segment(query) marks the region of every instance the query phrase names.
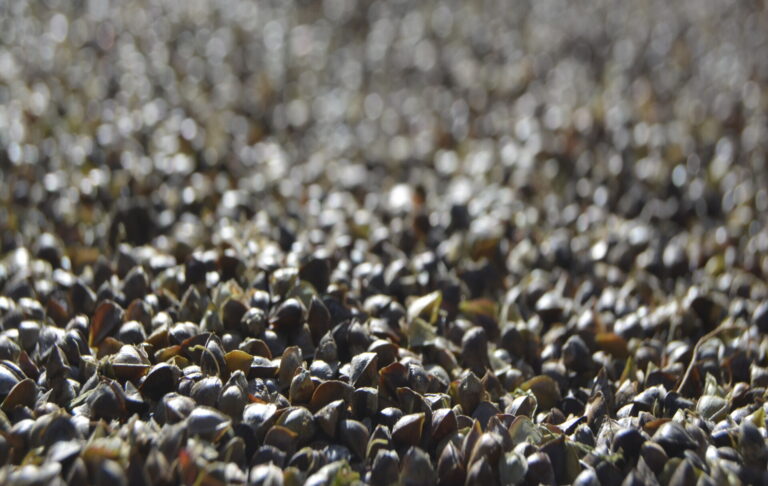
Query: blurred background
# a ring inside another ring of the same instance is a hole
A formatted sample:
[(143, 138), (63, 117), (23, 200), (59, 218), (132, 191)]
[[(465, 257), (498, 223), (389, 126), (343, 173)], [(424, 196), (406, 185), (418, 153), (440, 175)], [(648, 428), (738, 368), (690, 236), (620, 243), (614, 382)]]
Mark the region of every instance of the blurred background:
[(768, 197), (766, 161), (766, 97), (768, 20), (764, 1), (721, 2), (713, 0), (655, 1), (349, 1), (144, 0), (131, 2), (103, 0), (5, 0), (0, 3), (0, 222), (3, 254), (50, 231), (70, 246), (108, 248), (120, 241), (170, 247), (169, 235), (193, 249), (206, 234), (227, 235), (227, 221), (253, 221), (258, 231), (273, 232), (289, 244), (301, 223), (324, 230), (307, 238), (317, 240), (387, 225), (396, 234), (398, 214), (418, 204), (427, 228), (467, 228), (477, 233), (523, 231), (536, 243), (554, 228), (570, 239), (598, 225), (602, 235), (622, 230), (621, 221), (639, 220), (694, 260), (701, 251), (687, 248), (688, 242), (715, 237), (715, 245), (731, 248), (720, 257), (760, 276), (768, 269), (768, 237), (764, 229)]

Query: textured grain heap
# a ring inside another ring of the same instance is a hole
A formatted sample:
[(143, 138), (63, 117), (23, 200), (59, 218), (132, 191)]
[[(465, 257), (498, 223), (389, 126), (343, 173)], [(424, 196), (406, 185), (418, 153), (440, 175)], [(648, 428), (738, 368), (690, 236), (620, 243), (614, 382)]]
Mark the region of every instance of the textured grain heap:
[(19, 485), (375, 485), (651, 485), (768, 484), (766, 426), (768, 375), (768, 55), (768, 13), (764, 2), (666, 1), (405, 2), (198, 0), (0, 1), (0, 483)]

